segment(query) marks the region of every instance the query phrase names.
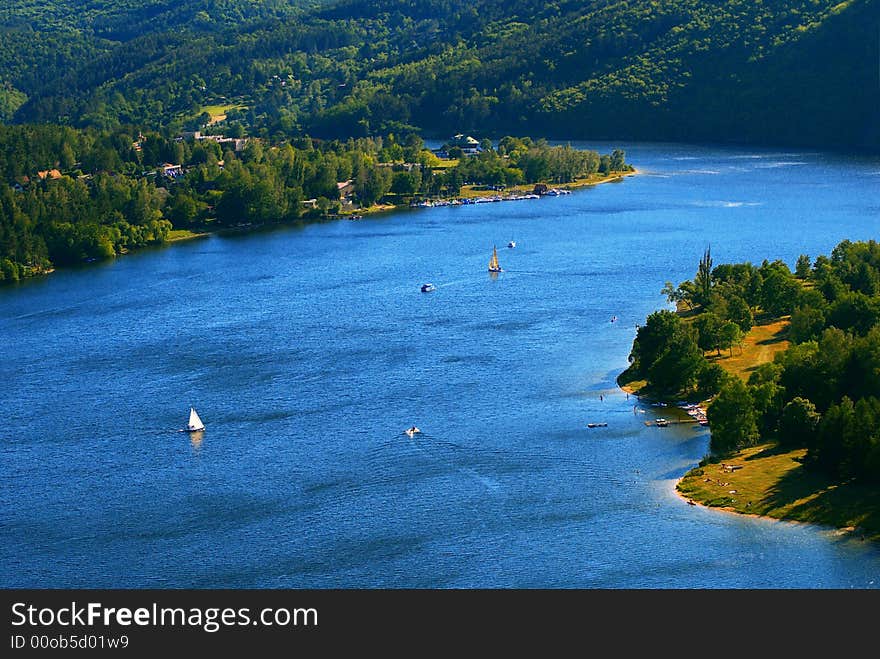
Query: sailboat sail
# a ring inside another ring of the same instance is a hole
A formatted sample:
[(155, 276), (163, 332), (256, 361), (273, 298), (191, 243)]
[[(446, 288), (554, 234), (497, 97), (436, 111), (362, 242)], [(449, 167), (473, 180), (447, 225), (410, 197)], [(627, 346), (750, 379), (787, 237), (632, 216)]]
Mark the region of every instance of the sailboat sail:
[(501, 272), (501, 269), (498, 260), (497, 254), (497, 250), (495, 246), (493, 246), (493, 253), (489, 263), (489, 267), (488, 268), (490, 272)]
[(203, 430), (206, 428), (194, 408), (191, 408), (187, 429), (191, 431)]

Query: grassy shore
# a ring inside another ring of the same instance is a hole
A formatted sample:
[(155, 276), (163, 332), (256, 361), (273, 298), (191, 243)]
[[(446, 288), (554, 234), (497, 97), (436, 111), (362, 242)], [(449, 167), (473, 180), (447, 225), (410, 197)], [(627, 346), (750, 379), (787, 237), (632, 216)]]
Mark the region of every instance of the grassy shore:
[[(368, 207), (345, 210), (338, 214), (338, 219), (355, 219), (363, 216), (389, 212), (408, 206), (383, 203), (378, 203)], [(579, 179), (575, 182), (554, 186), (559, 188), (574, 189), (613, 181), (622, 180), (623, 177), (635, 174), (636, 170), (625, 172), (616, 172), (607, 176), (595, 175)], [(186, 229), (177, 229), (170, 231), (166, 243), (178, 242), (207, 236), (218, 231), (227, 231), (233, 229), (228, 227), (219, 227), (215, 229), (208, 229), (200, 231), (194, 231)], [(465, 186), (462, 190), (461, 198), (468, 197), (492, 196), (499, 193), (495, 191), (474, 189), (475, 186)], [(504, 194), (514, 194), (530, 192), (534, 189), (534, 185), (523, 185), (506, 189)], [(316, 218), (317, 222), (333, 218)], [(302, 221), (310, 221), (305, 216)]]
[(880, 492), (877, 488), (853, 482), (835, 483), (819, 474), (805, 470), (802, 464), (806, 449), (784, 450), (771, 442), (745, 449), (718, 462), (711, 462), (690, 470), (676, 485), (677, 493), (686, 499), (706, 506), (732, 512), (819, 525), (837, 529), (840, 534), (875, 542), (880, 541)]
[[(875, 542), (880, 541), (880, 490), (854, 482), (836, 483), (820, 474), (805, 469), (802, 463), (807, 449), (785, 449), (772, 442), (766, 442), (721, 458), (708, 458), (685, 474), (676, 485), (676, 492), (688, 501), (721, 510), (782, 520), (814, 524), (836, 529), (839, 534)], [(745, 380), (758, 365), (772, 361), (775, 355), (788, 347), (787, 333), (789, 316), (757, 323), (747, 335), (741, 347), (720, 356), (709, 357), (729, 372)]]
[(209, 235), (208, 232), (196, 232), (186, 229), (178, 229), (170, 231), (165, 242), (171, 243), (172, 242), (177, 242), (202, 237)]
[[(503, 191), (488, 189), (484, 186), (467, 185), (462, 187), (456, 198), (461, 199), (473, 199), (483, 197), (506, 196), (531, 193), (535, 189), (535, 184), (524, 184), (515, 186), (506, 187)], [(623, 172), (614, 172), (608, 175), (596, 174), (581, 178), (569, 183), (548, 185), (559, 189), (573, 190), (609, 182), (621, 181), (625, 177), (637, 174), (638, 170), (634, 170)], [(353, 215), (364, 215), (385, 212), (408, 206), (408, 204), (376, 204), (369, 207), (340, 213), (340, 217), (349, 217)], [(454, 163), (458, 161), (448, 161)]]

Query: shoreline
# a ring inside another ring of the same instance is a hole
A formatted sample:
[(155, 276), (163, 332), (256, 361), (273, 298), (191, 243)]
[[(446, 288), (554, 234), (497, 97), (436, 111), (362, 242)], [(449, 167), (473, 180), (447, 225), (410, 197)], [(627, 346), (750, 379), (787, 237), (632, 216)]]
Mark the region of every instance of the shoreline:
[[(880, 536), (866, 536), (865, 531), (854, 525), (840, 526), (812, 521), (807, 521), (783, 516), (779, 517), (768, 514), (741, 511), (731, 506), (713, 506), (687, 495), (679, 489), (679, 485), (699, 466), (690, 469), (682, 476), (675, 480), (672, 485), (673, 494), (687, 504), (697, 506), (715, 512), (744, 517), (751, 517), (779, 523), (794, 524), (813, 527), (821, 531), (839, 537), (851, 537), (855, 540), (874, 543), (880, 545)], [(856, 538), (855, 534), (861, 532), (860, 537)]]
[(773, 442), (765, 442), (743, 449), (715, 462), (702, 461), (689, 469), (673, 484), (674, 493), (688, 504), (731, 514), (756, 517), (780, 522), (806, 524), (835, 534), (874, 544), (880, 543), (880, 523), (875, 512), (880, 496), (870, 485), (852, 482), (837, 483), (805, 469), (803, 463), (806, 450), (802, 448), (785, 449)]
[[(201, 231), (195, 231), (187, 229), (171, 229), (171, 236), (161, 243), (149, 246), (154, 247), (163, 247), (200, 238), (205, 238), (226, 232), (243, 233), (273, 227), (292, 227), (301, 224), (318, 223), (342, 220), (357, 221), (366, 216), (412, 209), (409, 205), (383, 204), (375, 204), (369, 207), (338, 214), (332, 217), (300, 217), (297, 221), (219, 227)], [(557, 188), (572, 191), (605, 183), (621, 181), (626, 177), (636, 174), (640, 171), (634, 168), (628, 172), (615, 172), (597, 180), (582, 180), (556, 186)], [(37, 280), (56, 271), (54, 266), (45, 271), (18, 281), (20, 283), (31, 280)], [(493, 190), (479, 191), (471, 190), (472, 198), (490, 197), (496, 194)], [(511, 191), (521, 188), (532, 190), (536, 184), (530, 186), (515, 186)], [(111, 258), (116, 258), (131, 253), (127, 250)], [(453, 198), (441, 197), (440, 199), (449, 199)]]
[[(759, 443), (722, 456), (708, 456), (687, 468), (684, 474), (674, 481), (673, 489), (677, 497), (689, 504), (726, 513), (767, 519), (779, 522), (807, 524), (840, 537), (880, 544), (880, 493), (868, 485), (854, 481), (837, 482), (804, 466), (806, 448), (781, 446), (774, 441), (762, 439)], [(743, 379), (752, 367), (772, 360), (778, 350), (789, 344), (780, 337), (790, 319), (785, 316), (755, 324), (744, 339), (745, 350), (738, 355), (716, 360), (731, 376)], [(650, 404), (650, 394), (645, 391), (646, 381), (624, 378), (624, 383), (618, 383), (618, 389), (641, 398), (644, 394)]]

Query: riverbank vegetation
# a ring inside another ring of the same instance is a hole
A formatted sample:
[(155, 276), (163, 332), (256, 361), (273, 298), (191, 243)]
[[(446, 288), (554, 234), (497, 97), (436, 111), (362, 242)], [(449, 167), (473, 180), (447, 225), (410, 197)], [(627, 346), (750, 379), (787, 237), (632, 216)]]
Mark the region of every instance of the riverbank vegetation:
[(413, 200), (458, 195), (466, 184), (474, 195), (493, 193), (486, 186), (499, 184), (570, 183), (596, 176), (631, 172), (620, 149), (607, 154), (556, 146), (527, 138), (504, 137), (496, 149), (490, 141), (474, 154), (440, 161), (416, 134), (327, 141), (304, 138), (271, 142), (255, 138), (235, 138), (191, 132), (171, 138), (155, 132), (120, 129), (111, 131), (81, 130), (58, 126), (0, 126), (0, 281), (13, 281), (50, 271), (53, 267), (109, 258), (135, 249), (224, 228), (317, 221), (331, 217), (411, 204)]
[[(737, 505), (739, 511), (826, 523), (833, 518), (837, 527), (855, 526), (876, 535), (880, 529), (876, 486), (880, 481), (880, 245), (876, 242), (840, 242), (829, 256), (799, 257), (794, 273), (782, 262), (712, 266), (708, 249), (694, 280), (663, 288), (670, 300), (680, 305), (681, 312), (661, 311), (652, 314), (637, 334), (628, 371), (621, 378), (621, 383), (644, 377), (643, 392), (666, 397), (697, 395), (712, 399), (706, 411), (711, 431), (710, 455), (681, 482), (680, 491), (709, 505)], [(733, 352), (757, 331), (765, 337), (751, 342), (749, 358), (735, 362), (711, 361), (711, 350)], [(721, 332), (727, 323), (735, 323), (739, 331)], [(863, 503), (852, 507), (848, 493)], [(735, 462), (743, 471), (723, 467)]]

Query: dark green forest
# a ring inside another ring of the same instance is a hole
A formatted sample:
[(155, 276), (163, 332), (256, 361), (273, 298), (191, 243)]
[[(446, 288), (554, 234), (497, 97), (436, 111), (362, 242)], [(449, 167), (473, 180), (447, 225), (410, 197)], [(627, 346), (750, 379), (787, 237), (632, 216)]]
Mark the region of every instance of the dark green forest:
[[(805, 466), (841, 480), (856, 479), (880, 483), (880, 258), (880, 242), (842, 242), (827, 256), (800, 256), (793, 273), (783, 261), (749, 263), (713, 265), (708, 250), (700, 264), (695, 279), (664, 290), (670, 300), (697, 314), (689, 321), (669, 310), (654, 312), (638, 330), (625, 379), (647, 378), (654, 395), (675, 399), (680, 396), (713, 397), (706, 413), (711, 427), (710, 451), (721, 456), (771, 438), (788, 448), (807, 447)], [(789, 348), (777, 354), (773, 362), (761, 364), (744, 381), (704, 358), (704, 351), (730, 349), (759, 314), (790, 317)]]
[(880, 6), (872, 0), (774, 0), (573, 1), (495, 0), (179, 0), (175, 2), (45, 0), (10, 0), (0, 12), (0, 120), (17, 123), (51, 123), (111, 130), (123, 125), (174, 131), (196, 122), (204, 105), (232, 100), (245, 107), (230, 119), (253, 136), (341, 138), (373, 136), (415, 129), (427, 138), (466, 132), (498, 138), (506, 134), (568, 139), (587, 138), (783, 143), (877, 150), (880, 145), (878, 63)]

